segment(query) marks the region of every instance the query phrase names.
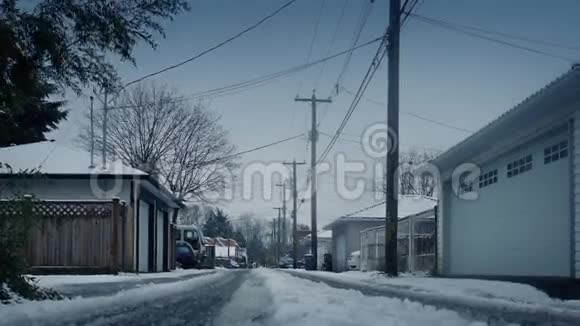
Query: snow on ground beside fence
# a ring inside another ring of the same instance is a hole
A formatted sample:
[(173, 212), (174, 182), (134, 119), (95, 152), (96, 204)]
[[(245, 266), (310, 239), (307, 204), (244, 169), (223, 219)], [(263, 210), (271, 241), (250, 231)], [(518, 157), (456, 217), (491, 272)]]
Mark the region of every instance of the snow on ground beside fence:
[(199, 285), (214, 281), (223, 276), (223, 273), (218, 272), (183, 281), (178, 281), (169, 283), (149, 285), (129, 290), (122, 291), (110, 296), (103, 296), (88, 298), (79, 297), (57, 301), (50, 300), (38, 301), (30, 301), (26, 300), (16, 304), (0, 305), (0, 325), (30, 325), (53, 324), (67, 324), (80, 318), (106, 311), (112, 307), (120, 306), (129, 304), (138, 305), (150, 300), (181, 294), (189, 289), (193, 289)]
[(255, 271), (266, 279), (266, 285), (273, 297), (271, 314), (272, 324), (289, 326), (294, 325), (412, 325), (486, 325), (486, 323), (467, 320), (454, 311), (439, 309), (411, 301), (382, 297), (365, 296), (361, 292), (353, 290), (337, 289), (322, 283), (314, 282), (278, 272), (264, 269)]
[(134, 273), (105, 274), (87, 275), (28, 275), (36, 280), (38, 286), (46, 288), (56, 288), (63, 286), (77, 284), (111, 283), (122, 282), (142, 281), (143, 280), (165, 278), (177, 278), (185, 276), (203, 273), (207, 273), (209, 270), (186, 269), (177, 269), (171, 272), (151, 273), (142, 273), (138, 274)]
[(340, 280), (352, 280), (368, 283), (386, 285), (417, 292), (424, 292), (439, 293), (451, 296), (475, 298), (487, 300), (500, 300), (512, 302), (533, 303), (552, 303), (560, 301), (552, 299), (545, 293), (532, 286), (525, 284), (510, 282), (482, 280), (473, 279), (439, 278), (429, 277), (425, 275), (417, 275), (403, 274), (397, 278), (390, 278), (379, 272), (370, 272), (351, 271), (340, 273), (315, 272), (328, 277)]

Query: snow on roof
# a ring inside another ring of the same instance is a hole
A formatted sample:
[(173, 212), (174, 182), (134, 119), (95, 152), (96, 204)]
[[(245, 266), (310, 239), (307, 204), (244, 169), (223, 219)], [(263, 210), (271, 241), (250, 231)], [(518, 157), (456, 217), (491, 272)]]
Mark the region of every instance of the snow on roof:
[(319, 240), (321, 238), (332, 238), (332, 231), (330, 230), (325, 230), (318, 232), (317, 238), (318, 236)]
[[(434, 208), (437, 203), (437, 199), (420, 195), (399, 195), (398, 204), (398, 218), (400, 219), (408, 216), (417, 214)], [(336, 219), (332, 222), (324, 227), (324, 230), (330, 230), (343, 222), (352, 221), (371, 221), (382, 220), (386, 218), (386, 212), (385, 201), (372, 206), (347, 214)]]
[[(400, 195), (398, 202), (398, 218), (403, 218), (407, 216), (412, 215), (434, 208), (437, 203), (436, 199), (429, 197), (417, 195)], [(372, 217), (385, 218), (386, 214), (385, 202), (380, 203), (346, 215), (346, 217)]]
[[(57, 142), (51, 141), (44, 141), (35, 143), (5, 147), (0, 149), (0, 162), (10, 165), (13, 172), (28, 171), (33, 170), (47, 174), (57, 174), (61, 175), (74, 174), (92, 174), (94, 173), (112, 175), (148, 175), (144, 172), (130, 167), (117, 160), (108, 160), (107, 165), (103, 168), (100, 157), (95, 157), (95, 167), (90, 168), (90, 153), (86, 151), (66, 146)], [(8, 173), (8, 169), (1, 169), (0, 173)]]

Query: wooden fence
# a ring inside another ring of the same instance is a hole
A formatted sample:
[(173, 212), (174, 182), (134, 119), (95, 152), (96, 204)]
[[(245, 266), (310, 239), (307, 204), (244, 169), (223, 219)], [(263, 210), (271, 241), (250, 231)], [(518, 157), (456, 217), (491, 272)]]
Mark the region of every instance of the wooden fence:
[[(132, 229), (127, 225), (127, 213), (125, 205), (121, 205), (118, 199), (110, 201), (32, 201), (32, 212), (36, 219), (35, 225), (30, 231), (30, 237), (23, 253), (32, 271), (44, 272), (49, 271), (70, 270), (93, 272), (99, 271), (106, 272), (115, 272), (130, 266), (132, 246), (127, 245), (133, 237), (129, 236)], [(4, 214), (21, 214), (12, 202), (0, 202), (0, 217)]]

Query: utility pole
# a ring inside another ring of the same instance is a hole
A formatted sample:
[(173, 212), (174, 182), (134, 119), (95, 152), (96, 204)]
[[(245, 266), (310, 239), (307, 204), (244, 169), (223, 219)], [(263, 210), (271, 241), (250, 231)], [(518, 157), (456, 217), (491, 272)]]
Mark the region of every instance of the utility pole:
[(278, 257), (277, 259), (278, 254), (277, 250), (277, 246), (275, 246), (276, 241), (277, 243), (276, 232), (276, 220), (274, 217), (272, 220), (272, 239), (271, 244), (273, 249), (274, 259), (275, 260), (274, 264), (277, 265)]
[(274, 207), (274, 209), (278, 211), (277, 226), (277, 233), (276, 252), (277, 252), (276, 256), (276, 263), (278, 266), (280, 255), (281, 257), (281, 245), (280, 247), (281, 241), (281, 212), (282, 208), (280, 207)]
[(279, 183), (275, 185), (282, 188), (282, 247), (283, 251), (285, 251), (287, 243), (287, 239), (286, 220), (286, 184), (284, 181), (283, 183)]
[(94, 108), (94, 97), (90, 95), (90, 143), (91, 141), (90, 150), (90, 164), (89, 168), (93, 168), (95, 167), (94, 162), (94, 118), (93, 114)]
[(394, 276), (398, 276), (397, 241), (398, 217), (398, 197), (396, 184), (397, 180), (395, 175), (399, 159), (399, 150), (397, 144), (393, 143), (399, 139), (399, 44), (400, 40), (401, 0), (390, 0), (390, 5), (388, 37), (388, 107), (387, 122), (389, 133), (395, 139), (391, 139), (392, 147), (388, 149), (386, 167), (386, 221), (385, 244), (385, 271), (387, 275)]
[(106, 86), (104, 89), (103, 117), (102, 144), (102, 169), (106, 169), (106, 158), (107, 138), (107, 129), (108, 107), (108, 89)]
[(295, 101), (311, 103), (312, 112), (311, 131), (310, 137), (311, 143), (311, 167), (310, 171), (311, 175), (311, 250), (313, 258), (314, 269), (317, 269), (317, 197), (316, 190), (317, 186), (316, 175), (316, 165), (317, 163), (316, 144), (318, 136), (317, 128), (316, 109), (316, 104), (320, 102), (323, 103), (332, 103), (331, 99), (316, 99), (315, 90), (313, 90), (312, 98), (302, 98), (296, 97)]
[(293, 225), (292, 241), (293, 247), (293, 268), (296, 269), (297, 267), (297, 242), (298, 240), (296, 236), (297, 232), (297, 178), (296, 165), (303, 165), (307, 163), (303, 162), (297, 162), (294, 158), (293, 162), (283, 162), (284, 165), (292, 165), (293, 167), (292, 187), (293, 207), (292, 213)]

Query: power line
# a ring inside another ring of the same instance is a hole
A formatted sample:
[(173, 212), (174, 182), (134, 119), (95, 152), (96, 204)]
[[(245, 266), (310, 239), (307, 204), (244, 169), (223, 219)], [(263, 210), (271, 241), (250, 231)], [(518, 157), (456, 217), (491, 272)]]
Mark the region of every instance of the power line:
[(219, 158), (203, 163), (203, 165), (213, 164), (214, 163), (225, 160), (235, 157), (250, 153), (256, 151), (283, 143), (299, 138), (305, 135), (306, 134), (302, 133), (297, 135), (290, 137), (271, 143), (240, 152)]
[(575, 62), (575, 59), (570, 58), (563, 56), (521, 45), (498, 39), (484, 35), (478, 33), (462, 27), (458, 26), (455, 24), (419, 15), (411, 13), (408, 15), (414, 18), (425, 23), (444, 28), (458, 32), (474, 37), (492, 42), (514, 48), (558, 59), (570, 63)]
[[(310, 43), (306, 62), (308, 63), (310, 60), (318, 33), (320, 23), (321, 19), (324, 9), (326, 1), (327, 0), (322, 0), (320, 8), (315, 22), (313, 35)], [(303, 84), (303, 80), (301, 80), (299, 84), (299, 86), (296, 93), (299, 94), (301, 91)]]
[(156, 72), (151, 73), (140, 78), (134, 80), (126, 84), (123, 88), (139, 82), (154, 76), (176, 68), (186, 64), (194, 60), (199, 58), (208, 53), (213, 51), (242, 36), (252, 30), (256, 28), (282, 11), (294, 3), (297, 0), (291, 0), (270, 14), (260, 20), (256, 23), (231, 37), (212, 47), (192, 57), (181, 62), (167, 67)]
[[(292, 67), (273, 73), (257, 77), (244, 81), (216, 88), (179, 97), (163, 102), (164, 103), (173, 103), (200, 99), (206, 97), (216, 97), (228, 95), (235, 93), (234, 91), (239, 91), (254, 86), (262, 86), (274, 80), (305, 69), (310, 67), (333, 59), (346, 54), (354, 50), (358, 50), (359, 49), (380, 41), (383, 37), (381, 36), (359, 45), (354, 48), (347, 49), (324, 58), (319, 59), (308, 63)], [(140, 107), (141, 105), (129, 105), (125, 106), (116, 106), (120, 109), (125, 108)]]
[(325, 159), (328, 154), (336, 142), (341, 133), (357, 106), (363, 94), (368, 86), (384, 57), (387, 53), (387, 44), (386, 37), (387, 33), (385, 33), (383, 40), (377, 50), (377, 52), (373, 58), (370, 66), (366, 73), (354, 99), (349, 108), (346, 114), (331, 140), (316, 163), (318, 163)]
[(426, 16), (414, 13), (412, 14), (408, 14), (416, 18), (427, 20), (441, 24), (446, 24), (454, 26), (461, 28), (489, 34), (513, 39), (546, 46), (555, 48), (559, 48), (576, 51), (580, 51), (580, 46), (576, 46), (553, 42), (544, 40), (536, 39), (520, 35), (510, 34), (504, 32), (500, 32), (479, 27), (472, 26), (456, 23), (449, 22)]
[[(335, 27), (331, 41), (328, 47), (326, 53), (327, 57), (330, 53), (338, 35), (339, 30), (345, 15), (347, 6), (349, 2), (349, 0), (344, 0), (339, 16), (339, 18)], [(315, 82), (315, 89), (318, 84), (322, 75), (324, 72), (326, 65), (326, 61), (322, 66), (317, 78)]]
[[(357, 24), (357, 28), (355, 30), (351, 43), (351, 47), (355, 47), (359, 40), (363, 30), (370, 15), (371, 11), (371, 2), (365, 1), (366, 5), (361, 8), (361, 12), (359, 16), (359, 20)], [(341, 70), (335, 83), (335, 87), (340, 84), (341, 81), (345, 74), (352, 57), (352, 52), (350, 52), (345, 59), (343, 66)]]
[[(459, 127), (443, 122), (428, 118), (419, 114), (405, 111), (400, 113), (414, 117), (418, 119), (436, 124), (445, 127), (455, 130), (460, 131), (471, 134), (475, 131)], [(369, 102), (370, 102), (379, 106), (384, 107), (386, 104), (382, 102), (371, 99), (365, 96), (362, 97)], [(343, 87), (340, 88), (347, 93), (352, 95), (356, 95), (355, 93)]]

